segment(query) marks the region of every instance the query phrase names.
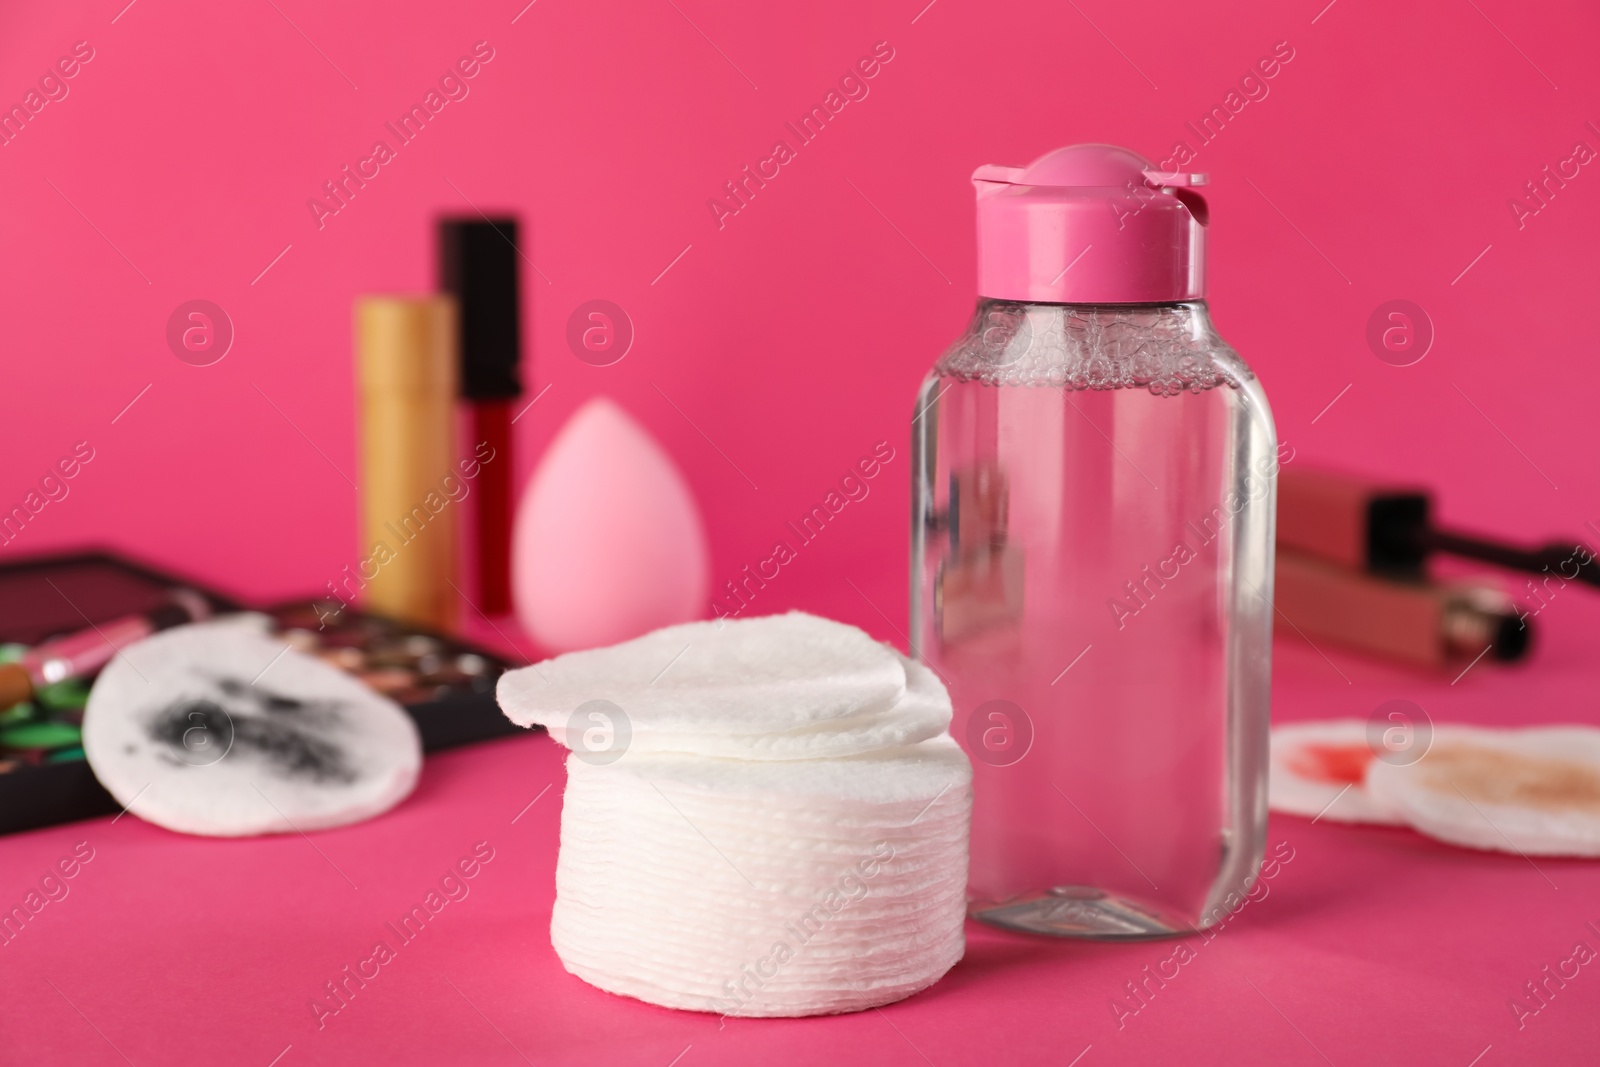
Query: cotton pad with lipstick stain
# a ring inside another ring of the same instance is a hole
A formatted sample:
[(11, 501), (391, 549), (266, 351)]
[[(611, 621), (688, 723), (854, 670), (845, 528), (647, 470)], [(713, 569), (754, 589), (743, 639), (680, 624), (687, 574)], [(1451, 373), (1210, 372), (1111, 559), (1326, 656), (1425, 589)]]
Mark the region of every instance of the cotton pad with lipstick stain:
[(1435, 733), (1431, 747), (1415, 764), (1394, 766), (1375, 761), (1367, 775), (1367, 787), (1373, 799), (1395, 811), (1419, 832), (1464, 847), (1532, 855), (1600, 857), (1600, 730), (1580, 725), (1498, 730), (1459, 726)]
[(403, 710), (342, 671), (289, 648), (255, 628), (224, 620), (174, 628), (124, 648), (100, 674), (89, 696), (83, 723), (83, 743), (89, 764), (102, 785), (132, 814), (174, 831), (213, 836), (238, 836), (328, 828), (359, 821), (387, 811), (411, 792), (423, 758), (417, 728)]
[(1368, 724), (1363, 720), (1350, 719), (1278, 725), (1272, 728), (1270, 744), (1269, 807), (1274, 811), (1331, 821), (1393, 825), (1405, 823), (1404, 819), (1371, 794), (1365, 785), (1370, 767), (1377, 762), (1368, 739)]

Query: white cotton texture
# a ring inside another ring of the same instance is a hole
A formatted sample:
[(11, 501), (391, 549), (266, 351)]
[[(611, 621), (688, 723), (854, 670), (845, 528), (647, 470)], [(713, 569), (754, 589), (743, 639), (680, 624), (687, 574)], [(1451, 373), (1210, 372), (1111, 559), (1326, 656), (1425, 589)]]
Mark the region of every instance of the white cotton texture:
[(210, 837), (313, 831), (358, 822), (393, 808), (414, 789), (422, 765), (422, 749), (417, 728), (403, 709), (344, 672), (289, 648), (249, 618), (213, 620), (167, 630), (122, 648), (94, 682), (83, 716), (83, 743), (87, 760), (100, 783), (133, 815), (171, 830)]
[(1364, 763), (1372, 762), (1367, 723), (1357, 718), (1274, 725), (1270, 738), (1269, 807), (1274, 811), (1334, 822), (1402, 825), (1405, 819), (1373, 796), (1362, 781), (1349, 781), (1307, 773), (1319, 765), (1317, 749), (1357, 753)]
[(1516, 729), (1497, 729), (1457, 726), (1436, 731), (1426, 755), (1412, 765), (1373, 764), (1367, 775), (1367, 788), (1379, 802), (1393, 809), (1418, 832), (1457, 845), (1520, 855), (1600, 857), (1600, 729), (1579, 724)]
[[(781, 616), (673, 627), (611, 649), (569, 655), (506, 675), (498, 689), (502, 707), (515, 722), (540, 722), (570, 748), (551, 939), (567, 970), (601, 989), (664, 1006), (738, 1016), (796, 1016), (856, 1011), (900, 1000), (933, 984), (962, 957), (971, 798), (971, 764), (947, 732), (951, 703), (937, 676), (850, 626), (798, 613)], [(628, 741), (622, 754), (595, 751), (589, 718), (572, 714), (595, 699), (611, 702), (609, 738)], [(690, 659), (685, 640), (700, 653), (666, 693), (655, 692)]]

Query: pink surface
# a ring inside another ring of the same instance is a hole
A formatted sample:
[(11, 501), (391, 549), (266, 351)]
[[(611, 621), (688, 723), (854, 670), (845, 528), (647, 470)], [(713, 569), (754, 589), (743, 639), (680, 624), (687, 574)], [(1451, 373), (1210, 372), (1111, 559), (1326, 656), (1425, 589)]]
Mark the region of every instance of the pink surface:
[[(1600, 864), (1462, 851), (1397, 830), (1272, 817), (1266, 890), (1211, 939), (1108, 945), (1045, 942), (970, 926), (967, 958), (930, 991), (879, 1012), (804, 1020), (729, 1020), (662, 1009), (598, 992), (562, 971), (548, 938), (563, 770), (558, 746), (539, 734), (433, 757), (413, 798), (388, 815), (360, 826), (303, 837), (226, 841), (181, 837), (123, 816), (0, 839), (0, 902), (15, 903), (81, 841), (95, 856), (0, 954), (0, 995), (8, 1011), (0, 1063), (116, 1063), (212, 1064), (278, 1064), (520, 1064), (647, 1064), (701, 1067), (757, 1063), (924, 1064), (1071, 1064), (1159, 1063), (1222, 1065), (1345, 1063), (1466, 1064), (1497, 1065), (1589, 1062), (1600, 1043), (1600, 975), (1587, 965), (1519, 1028), (1509, 1002), (1571, 957), (1579, 941), (1599, 951)], [(1590, 634), (1600, 621), (1600, 602), (1577, 596), (1552, 606), (1569, 621), (1522, 669), (1477, 665), (1462, 678), (1420, 676), (1280, 641), (1275, 701), (1280, 719), (1358, 715), (1396, 695), (1419, 702), (1437, 722), (1600, 721)], [(395, 923), (482, 841), (494, 856), (389, 964), (362, 965)], [(310, 1001), (348, 965), (379, 972), (320, 1028)], [(1148, 968), (1171, 976), (1134, 1015), (1111, 1007)]]
[[(971, 170), (1081, 141), (1126, 144), (1159, 164), (1212, 174), (1209, 288), (1219, 329), (1259, 371), (1296, 462), (1332, 462), (1435, 484), (1445, 520), (1528, 541), (1600, 525), (1599, 363), (1587, 325), (1600, 274), (1596, 8), (1575, 2), (1409, 4), (1079, 4), (634, 2), (250, 4), (93, 0), (0, 7), (0, 104), (17, 104), (63, 56), (93, 54), (0, 152), (8, 387), (0, 407), (0, 510), (50, 494), (0, 558), (101, 541), (263, 599), (315, 590), (359, 558), (349, 314), (356, 293), (421, 289), (432, 281), (430, 221), (437, 212), (518, 210), (526, 223), (530, 399), (551, 387), (517, 422), (520, 484), (555, 430), (593, 394), (615, 395), (683, 468), (707, 520), (714, 590), (752, 566), (880, 440), (896, 449), (880, 477), (761, 591), (753, 611), (806, 607), (898, 640), (906, 615), (906, 434), (915, 384), (968, 317), (976, 283)], [(921, 999), (865, 1016), (789, 1023), (715, 1022), (606, 998), (559, 971), (546, 935), (558, 785), (513, 825), (509, 820), (560, 774), (549, 743), (531, 738), (435, 759), (416, 798), (382, 821), (316, 837), (358, 892), (302, 839), (228, 843), (182, 839), (123, 818), (0, 840), (0, 889), (14, 902), (80, 839), (96, 856), (1, 958), (0, 1062), (122, 1063), (88, 1019), (136, 1063), (281, 1062), (521, 1062), (495, 1026), (537, 1063), (746, 1063), (766, 1058), (923, 1063), (990, 1063), (1004, 1046), (1026, 1062), (1081, 1062), (1322, 1062), (1295, 1026), (1333, 1061), (1469, 1064), (1571, 1062), (1600, 1044), (1597, 977), (1587, 966), (1519, 1033), (1506, 1001), (1593, 933), (1600, 867), (1451, 851), (1408, 834), (1274, 818), (1271, 838), (1297, 850), (1271, 887), (1119, 1033), (1108, 1002), (1168, 947), (1045, 945), (976, 932), (967, 962)], [(1456, 686), (1370, 666), (1283, 646), (1276, 715), (1363, 717), (1384, 699), (1409, 695), (1437, 717), (1486, 722), (1597, 720), (1593, 598), (1568, 588), (1538, 616), (1549, 642), (1523, 672), (1476, 668)], [(498, 850), (460, 901), (319, 1034), (306, 1002), (479, 839)], [(235, 325), (231, 351), (211, 367), (180, 362), (166, 344), (168, 316), (196, 297), (221, 304)], [(566, 347), (568, 315), (597, 297), (622, 305), (635, 329), (626, 359), (597, 368)], [(1420, 363), (1391, 367), (1366, 347), (1368, 317), (1393, 298), (1423, 306), (1436, 338)], [(493, 51), (415, 139), (374, 165), (372, 144), (481, 40)], [(307, 207), (343, 169), (380, 168), (336, 213)], [(1245, 81), (1283, 42), (1294, 52), (1261, 92)], [(837, 110), (814, 138), (788, 129), (835, 93)], [(842, 85), (872, 55), (877, 74)]]

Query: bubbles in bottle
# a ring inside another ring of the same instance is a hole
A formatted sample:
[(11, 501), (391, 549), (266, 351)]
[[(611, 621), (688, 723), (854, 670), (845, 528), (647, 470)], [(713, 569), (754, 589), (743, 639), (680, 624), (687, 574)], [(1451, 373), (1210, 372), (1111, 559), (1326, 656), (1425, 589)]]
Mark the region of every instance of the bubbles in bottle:
[(1183, 304), (1152, 307), (1102, 308), (1017, 303), (985, 300), (968, 329), (944, 355), (935, 368), (937, 374), (992, 385), (1045, 385), (1082, 390), (1145, 388), (1155, 395), (1174, 396), (1186, 390), (1194, 393), (1252, 376), (1246, 365), (1212, 329), (1206, 316)]

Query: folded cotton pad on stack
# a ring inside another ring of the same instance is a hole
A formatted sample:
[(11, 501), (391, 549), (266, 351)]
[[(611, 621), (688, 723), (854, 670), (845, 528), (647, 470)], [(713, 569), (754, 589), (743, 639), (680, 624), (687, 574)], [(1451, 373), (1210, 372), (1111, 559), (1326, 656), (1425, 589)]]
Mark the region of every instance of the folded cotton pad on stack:
[(1407, 825), (1426, 835), (1461, 846), (1529, 855), (1600, 856), (1600, 728), (1575, 725), (1501, 729), (1448, 725), (1433, 726), (1418, 748), (1400, 758), (1384, 759), (1369, 736), (1367, 724), (1356, 720), (1284, 725), (1273, 729), (1269, 802), (1272, 810), (1340, 821)]
[(574, 653), (503, 675), (497, 693), (503, 711), (519, 725), (541, 724), (570, 749), (551, 940), (568, 971), (602, 989), (664, 1006), (742, 1016), (796, 1016), (861, 1010), (907, 997), (938, 980), (962, 955), (971, 793), (971, 765), (947, 732), (952, 705), (934, 674), (849, 626), (797, 612), (781, 616), (677, 625), (610, 648)]
[(101, 784), (134, 815), (174, 831), (213, 836), (237, 836), (328, 828), (367, 819), (393, 807), (415, 787), (422, 760), (420, 737), (406, 712), (341, 670), (289, 649), (248, 621), (226, 619), (170, 629), (123, 648), (96, 679), (85, 709), (83, 742), (88, 762)]

